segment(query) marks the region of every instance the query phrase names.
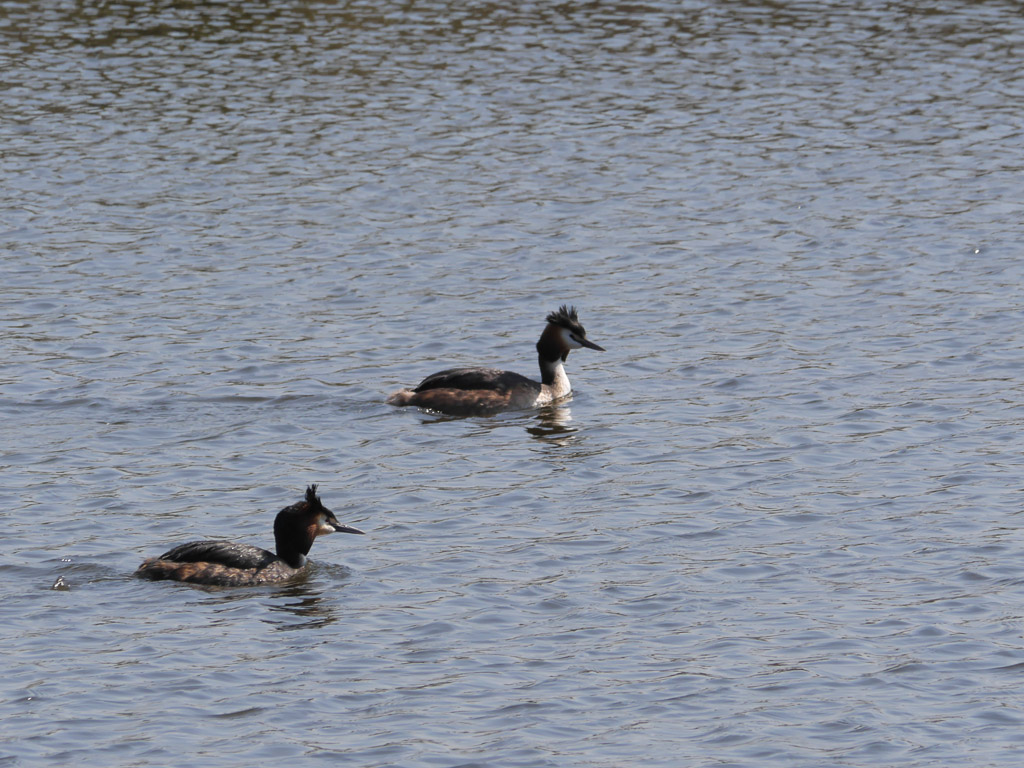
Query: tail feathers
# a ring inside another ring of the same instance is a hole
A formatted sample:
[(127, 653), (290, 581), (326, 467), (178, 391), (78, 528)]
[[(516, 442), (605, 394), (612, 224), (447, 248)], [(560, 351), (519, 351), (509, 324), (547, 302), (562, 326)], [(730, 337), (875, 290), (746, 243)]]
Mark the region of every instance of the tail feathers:
[(134, 574), (137, 576), (153, 580), (157, 580), (172, 579), (179, 580), (175, 573), (176, 568), (180, 568), (182, 564), (175, 562), (154, 557), (148, 559), (141, 564)]
[(410, 405), (415, 392), (410, 389), (402, 389), (392, 393), (387, 399), (385, 403), (396, 406), (405, 406)]

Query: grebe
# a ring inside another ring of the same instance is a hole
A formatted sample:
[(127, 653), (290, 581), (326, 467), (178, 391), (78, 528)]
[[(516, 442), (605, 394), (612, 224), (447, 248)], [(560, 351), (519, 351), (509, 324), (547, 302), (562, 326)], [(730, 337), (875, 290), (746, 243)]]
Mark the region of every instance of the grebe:
[(585, 347), (600, 351), (604, 349), (586, 338), (586, 333), (579, 321), (576, 308), (564, 305), (546, 317), (547, 324), (536, 345), (541, 373), (540, 383), (513, 372), (479, 367), (448, 369), (427, 377), (414, 390), (402, 389), (388, 396), (387, 403), (398, 406), (412, 405), (452, 415), (485, 415), (501, 411), (542, 406), (566, 397), (572, 392), (563, 364), (571, 350)]
[(254, 546), (226, 541), (195, 541), (180, 545), (158, 557), (147, 559), (138, 568), (135, 575), (154, 580), (172, 580), (214, 586), (238, 586), (283, 583), (305, 572), (306, 557), (316, 536), (338, 532), (362, 534), (362, 530), (339, 523), (334, 514), (324, 506), (316, 493), (317, 484), (307, 487), (304, 500), (283, 509), (276, 516), (274, 526), (276, 554)]

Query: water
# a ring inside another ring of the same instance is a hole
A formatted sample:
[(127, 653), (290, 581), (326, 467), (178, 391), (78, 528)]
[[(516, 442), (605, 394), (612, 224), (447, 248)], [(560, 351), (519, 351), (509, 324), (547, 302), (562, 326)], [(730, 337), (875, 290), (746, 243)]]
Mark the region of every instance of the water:
[[(443, 3), (8, 3), (2, 7), (0, 159), (2, 502), (0, 766), (244, 765), (269, 761), (370, 766), (1015, 766), (1024, 758), (1024, 580), (1021, 575), (1022, 333), (1021, 15), (1012, 3), (447, 4)], [(272, 515), (318, 481), (326, 504), (370, 535), (318, 541), (310, 578), (290, 587), (212, 591), (130, 578), (142, 558), (201, 535), (269, 544)], [(563, 302), (578, 304), (590, 337), (609, 352), (574, 351), (567, 364), (576, 397), (541, 412), (452, 420), (385, 406), (385, 394), (449, 364), (484, 363), (531, 373), (543, 316)]]

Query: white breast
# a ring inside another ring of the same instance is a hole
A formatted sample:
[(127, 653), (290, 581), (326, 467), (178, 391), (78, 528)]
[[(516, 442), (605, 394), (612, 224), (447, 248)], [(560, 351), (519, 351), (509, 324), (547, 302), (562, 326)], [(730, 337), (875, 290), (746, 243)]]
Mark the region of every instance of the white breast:
[(541, 391), (535, 402), (535, 406), (541, 406), (563, 398), (567, 396), (571, 393), (571, 385), (565, 372), (563, 364), (559, 361), (554, 368), (554, 382), (550, 385), (542, 385)]

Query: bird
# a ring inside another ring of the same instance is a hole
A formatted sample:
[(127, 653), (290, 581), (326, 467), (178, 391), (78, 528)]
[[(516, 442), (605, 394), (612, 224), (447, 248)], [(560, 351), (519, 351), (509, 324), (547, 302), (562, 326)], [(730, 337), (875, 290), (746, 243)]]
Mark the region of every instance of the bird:
[(546, 316), (546, 325), (536, 345), (542, 378), (538, 382), (514, 372), (482, 367), (469, 367), (448, 369), (429, 376), (413, 389), (400, 389), (389, 396), (385, 402), (397, 406), (414, 406), (451, 415), (487, 415), (509, 410), (517, 410), (543, 406), (563, 399), (571, 394), (572, 389), (563, 365), (571, 350), (582, 348), (605, 351), (602, 347), (588, 340), (585, 329), (579, 320), (576, 308), (564, 305)]
[(152, 580), (170, 580), (210, 586), (241, 586), (284, 583), (303, 575), (307, 569), (307, 555), (315, 538), (335, 532), (363, 534), (362, 530), (339, 522), (332, 511), (324, 506), (317, 492), (317, 484), (307, 486), (303, 500), (282, 509), (276, 516), (274, 523), (276, 553), (255, 546), (223, 540), (194, 541), (179, 545), (159, 556), (145, 560), (135, 572), (136, 576)]

